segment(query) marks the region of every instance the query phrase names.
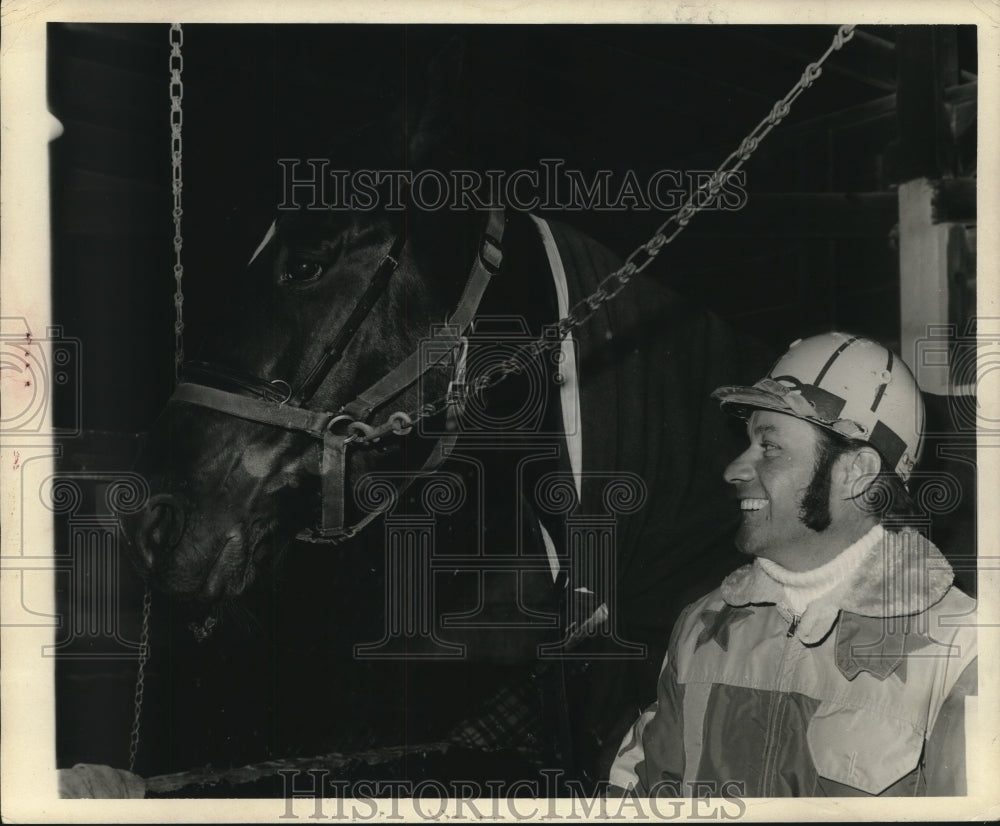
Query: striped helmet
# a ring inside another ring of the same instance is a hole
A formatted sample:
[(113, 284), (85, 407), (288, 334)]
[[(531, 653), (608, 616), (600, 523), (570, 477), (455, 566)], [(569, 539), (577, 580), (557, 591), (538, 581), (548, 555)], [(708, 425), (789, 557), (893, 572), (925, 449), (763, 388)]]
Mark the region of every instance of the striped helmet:
[(910, 371), (898, 356), (874, 341), (838, 332), (832, 332), (794, 341), (765, 377), (751, 386), (723, 386), (712, 392), (712, 398), (719, 400), (724, 411), (741, 418), (748, 418), (754, 409), (769, 409), (792, 415), (850, 438), (866, 442), (876, 449), (900, 478), (906, 482), (920, 456), (924, 423), (924, 408), (919, 389)]

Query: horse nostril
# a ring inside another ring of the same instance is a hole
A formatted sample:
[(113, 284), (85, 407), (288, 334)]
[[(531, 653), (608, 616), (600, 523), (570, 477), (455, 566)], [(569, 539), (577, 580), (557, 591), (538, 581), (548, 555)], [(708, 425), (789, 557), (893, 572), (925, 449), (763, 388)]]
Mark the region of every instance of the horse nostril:
[(183, 533), (184, 519), (184, 511), (180, 500), (169, 494), (160, 494), (151, 498), (140, 515), (134, 531), (135, 544), (147, 569), (152, 569), (156, 554), (168, 551), (177, 545)]

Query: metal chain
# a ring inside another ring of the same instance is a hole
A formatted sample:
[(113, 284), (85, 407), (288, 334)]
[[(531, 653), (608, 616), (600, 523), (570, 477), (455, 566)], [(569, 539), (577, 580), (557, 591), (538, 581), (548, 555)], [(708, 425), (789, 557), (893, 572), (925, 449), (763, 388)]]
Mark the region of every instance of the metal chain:
[[(180, 24), (172, 24), (169, 31), (170, 54), (169, 59), (170, 80), (169, 85), (170, 102), (171, 152), (174, 234), (173, 241), (175, 260), (173, 268), (175, 283), (174, 303), (176, 314), (174, 328), (175, 336), (174, 375), (178, 382), (184, 358), (183, 337), (183, 268), (181, 257), (183, 242), (181, 229), (182, 209), (182, 165), (183, 85), (182, 81), (183, 61), (181, 50), (183, 43), (183, 32)], [(130, 735), (128, 769), (133, 772), (138, 751), (142, 709), (145, 684), (145, 667), (150, 654), (149, 631), (152, 594), (150, 586), (147, 582), (143, 598), (142, 619), (134, 696), (133, 720)]]
[(172, 24), (168, 33), (171, 50), (169, 59), (170, 79), (169, 87), (171, 104), (170, 113), (173, 208), (174, 233), (173, 244), (175, 259), (173, 269), (176, 286), (174, 301), (176, 316), (174, 327), (175, 337), (174, 373), (175, 381), (179, 381), (184, 356), (183, 333), (184, 329), (183, 312), (183, 268), (181, 257), (183, 242), (181, 230), (182, 208), (182, 136), (183, 114), (182, 108), (183, 90), (182, 76), (183, 60), (181, 49), (183, 42), (183, 32), (180, 24)]
[[(634, 276), (644, 271), (664, 247), (670, 243), (683, 231), (693, 216), (711, 204), (727, 179), (744, 165), (770, 131), (788, 115), (792, 105), (803, 91), (814, 83), (822, 73), (822, 66), (832, 53), (841, 49), (853, 36), (855, 26), (844, 25), (839, 27), (829, 46), (820, 58), (807, 66), (798, 81), (783, 98), (776, 102), (769, 112), (697, 190), (690, 194), (682, 206), (666, 220), (646, 242), (638, 246), (627, 258), (622, 266), (605, 277), (594, 292), (574, 305), (555, 325), (556, 335), (546, 335), (518, 347), (514, 353), (503, 362), (488, 370), (472, 382), (467, 394), (476, 396), (498, 384), (509, 375), (523, 372), (522, 364), (557, 346), (577, 327), (588, 321), (601, 306), (619, 294)], [(442, 412), (453, 399), (448, 395), (406, 413), (396, 412), (393, 417), (405, 417), (411, 424)], [(359, 443), (373, 441), (386, 432), (400, 432), (395, 428), (377, 428), (375, 437), (356, 433), (351, 440)]]
[(134, 716), (130, 735), (129, 756), (128, 770), (133, 772), (138, 751), (141, 715), (144, 693), (145, 666), (149, 657), (150, 650), (149, 639), (149, 629), (151, 605), (151, 587), (147, 584), (144, 595), (136, 681), (134, 693)]

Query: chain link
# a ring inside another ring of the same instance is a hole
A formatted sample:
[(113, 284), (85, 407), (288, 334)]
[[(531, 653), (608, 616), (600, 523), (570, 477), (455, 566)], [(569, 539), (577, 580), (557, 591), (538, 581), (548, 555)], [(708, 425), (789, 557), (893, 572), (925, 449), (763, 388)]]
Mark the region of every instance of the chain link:
[[(693, 192), (676, 212), (666, 219), (649, 239), (632, 251), (622, 266), (605, 277), (594, 292), (577, 303), (554, 326), (555, 335), (545, 335), (529, 343), (519, 346), (509, 358), (490, 369), (468, 384), (470, 396), (476, 396), (495, 386), (510, 374), (522, 372), (521, 362), (525, 358), (531, 358), (556, 347), (576, 328), (587, 322), (602, 305), (619, 294), (634, 276), (644, 271), (664, 248), (680, 234), (694, 216), (712, 203), (725, 182), (745, 164), (769, 132), (789, 114), (792, 103), (822, 74), (822, 66), (832, 53), (840, 49), (854, 36), (854, 25), (844, 25), (839, 28), (825, 52), (818, 60), (808, 65), (797, 82), (730, 154), (707, 180)], [(406, 416), (415, 424), (421, 419), (441, 413), (447, 406), (448, 398), (443, 397), (409, 412), (393, 414)], [(356, 441), (362, 443), (368, 440), (360, 436)]]
[[(174, 235), (173, 242), (175, 257), (173, 268), (175, 283), (174, 303), (176, 315), (174, 327), (175, 337), (174, 367), (175, 381), (179, 381), (181, 367), (184, 359), (183, 336), (183, 267), (181, 257), (183, 242), (181, 229), (182, 209), (182, 168), (183, 84), (182, 80), (183, 58), (181, 50), (183, 43), (183, 32), (180, 24), (172, 24), (169, 31), (170, 54), (169, 59), (170, 80), (169, 84), (171, 140), (171, 155)], [(138, 751), (142, 708), (145, 684), (145, 667), (150, 654), (149, 629), (152, 593), (147, 583), (143, 599), (142, 620), (134, 697), (133, 720), (130, 735), (128, 769), (133, 772)]]
[(130, 735), (128, 771), (133, 772), (138, 751), (141, 716), (144, 692), (145, 666), (150, 654), (149, 631), (152, 592), (150, 586), (147, 584), (143, 599), (142, 622), (140, 638), (136, 681), (134, 695), (134, 716)]
[(183, 311), (183, 267), (181, 257), (183, 242), (181, 229), (182, 211), (182, 168), (183, 84), (182, 80), (183, 60), (181, 49), (183, 42), (183, 32), (180, 24), (172, 24), (168, 33), (171, 49), (169, 61), (170, 75), (169, 91), (170, 95), (171, 154), (174, 234), (173, 243), (175, 258), (173, 269), (176, 287), (173, 300), (176, 314), (174, 327), (175, 339), (174, 367), (175, 381), (179, 381), (181, 369), (184, 359), (183, 334), (184, 330)]

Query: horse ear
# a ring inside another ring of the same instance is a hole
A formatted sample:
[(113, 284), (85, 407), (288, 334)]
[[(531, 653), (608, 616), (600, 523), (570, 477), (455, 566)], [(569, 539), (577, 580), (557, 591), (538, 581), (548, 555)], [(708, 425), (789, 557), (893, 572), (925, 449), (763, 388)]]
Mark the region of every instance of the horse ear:
[(426, 92), (423, 103), (416, 115), (416, 122), (411, 124), (411, 137), (408, 146), (411, 169), (453, 166), (459, 154), (452, 149), (456, 141), (456, 129), (464, 108), (466, 43), (460, 36), (454, 35), (428, 64)]

